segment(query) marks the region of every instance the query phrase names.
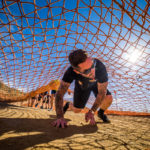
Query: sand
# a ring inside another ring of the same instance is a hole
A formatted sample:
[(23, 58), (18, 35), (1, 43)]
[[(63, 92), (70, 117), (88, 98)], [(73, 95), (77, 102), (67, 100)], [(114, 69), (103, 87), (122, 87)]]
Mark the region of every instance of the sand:
[(52, 127), (51, 123), (56, 119), (55, 111), (49, 111), (42, 109), (38, 109), (26, 107), (21, 107), (9, 105), (0, 104), (0, 150), (46, 150), (50, 149), (65, 150), (81, 150), (79, 149), (88, 150), (146, 150), (150, 150), (150, 117), (140, 117), (122, 116), (108, 115), (109, 119), (111, 120), (111, 124), (104, 124), (96, 115), (95, 118), (98, 125), (92, 126), (85, 122), (83, 113), (76, 114), (71, 111), (67, 111), (65, 117), (68, 122), (68, 127), (64, 129)]

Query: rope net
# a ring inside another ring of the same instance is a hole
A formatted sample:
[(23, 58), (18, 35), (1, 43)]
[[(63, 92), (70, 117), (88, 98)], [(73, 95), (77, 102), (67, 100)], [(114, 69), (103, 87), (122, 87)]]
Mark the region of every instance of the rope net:
[[(109, 88), (114, 98), (113, 103), (109, 109), (114, 111), (118, 111), (122, 112), (126, 111), (135, 112), (150, 113), (150, 39), (150, 1), (148, 0), (93, 0), (41, 0), (1, 0), (0, 3), (0, 97), (1, 101), (13, 100), (12, 101), (24, 99), (32, 93), (36, 91), (40, 92), (41, 87), (46, 86), (54, 80), (61, 79), (64, 72), (69, 65), (68, 56), (71, 51), (77, 49), (84, 49), (91, 57), (95, 57), (101, 60), (106, 66), (109, 77)], [(88, 104), (93, 103), (95, 97), (91, 96)], [(73, 90), (73, 83), (71, 87)]]

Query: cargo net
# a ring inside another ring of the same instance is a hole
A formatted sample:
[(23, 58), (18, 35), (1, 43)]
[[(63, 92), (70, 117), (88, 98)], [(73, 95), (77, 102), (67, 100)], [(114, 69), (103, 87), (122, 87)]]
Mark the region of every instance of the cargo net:
[[(38, 91), (37, 93), (43, 92), (42, 87), (48, 87), (43, 90), (51, 90), (50, 83), (58, 79), (60, 80), (64, 72), (69, 65), (68, 56), (71, 51), (77, 49), (84, 49), (92, 57), (100, 59), (106, 66), (109, 77), (109, 84), (108, 88), (111, 92), (114, 99), (112, 104), (109, 110), (124, 112), (124, 111), (150, 113), (150, 0), (110, 0), (106, 1), (102, 0), (41, 0), (1, 0), (0, 3), (0, 97), (1, 101), (16, 100), (21, 100), (34, 95)], [(95, 99), (92, 95), (87, 105), (92, 104)], [(74, 86), (72, 83), (71, 87), (73, 90)]]

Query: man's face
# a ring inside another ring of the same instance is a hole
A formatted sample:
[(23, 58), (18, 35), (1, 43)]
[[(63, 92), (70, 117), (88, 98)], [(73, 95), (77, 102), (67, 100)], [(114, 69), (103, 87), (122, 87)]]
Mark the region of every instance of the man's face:
[(89, 57), (88, 57), (85, 62), (79, 64), (77, 69), (74, 69), (76, 73), (80, 74), (85, 77), (93, 79), (95, 78), (95, 68), (93, 60)]

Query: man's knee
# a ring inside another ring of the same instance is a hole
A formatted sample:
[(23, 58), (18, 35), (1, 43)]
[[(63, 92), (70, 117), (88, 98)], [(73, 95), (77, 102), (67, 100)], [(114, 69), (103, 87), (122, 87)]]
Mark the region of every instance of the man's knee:
[(112, 95), (107, 95), (106, 98), (109, 104), (111, 104), (113, 100), (113, 99)]
[(82, 110), (83, 109), (77, 108), (74, 107), (74, 113), (80, 113)]

